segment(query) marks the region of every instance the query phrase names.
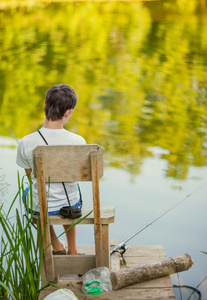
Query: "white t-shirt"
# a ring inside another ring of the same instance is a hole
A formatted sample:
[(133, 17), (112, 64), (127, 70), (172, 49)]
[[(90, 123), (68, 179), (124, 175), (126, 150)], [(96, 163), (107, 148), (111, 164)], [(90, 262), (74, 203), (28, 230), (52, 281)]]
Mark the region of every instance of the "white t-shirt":
[[(25, 169), (32, 169), (31, 178), (33, 185), (32, 184), (33, 202), (33, 207), (32, 209), (39, 212), (39, 206), (37, 186), (37, 180), (34, 176), (33, 167), (33, 151), (37, 146), (46, 145), (40, 134), (37, 131), (33, 133), (26, 136), (21, 139), (17, 151), (17, 156), (16, 161), (17, 165)], [(49, 145), (82, 145), (87, 143), (84, 138), (78, 135), (68, 131), (64, 129), (49, 129), (42, 127), (40, 131), (46, 140)], [(48, 185), (46, 184), (47, 199), (48, 205), (48, 212), (57, 211), (64, 206), (68, 206), (68, 202), (66, 196), (62, 183), (51, 183), (49, 187), (49, 194), (48, 191)], [(78, 187), (76, 182), (72, 183), (65, 183), (71, 205), (75, 204), (79, 201), (80, 197)]]

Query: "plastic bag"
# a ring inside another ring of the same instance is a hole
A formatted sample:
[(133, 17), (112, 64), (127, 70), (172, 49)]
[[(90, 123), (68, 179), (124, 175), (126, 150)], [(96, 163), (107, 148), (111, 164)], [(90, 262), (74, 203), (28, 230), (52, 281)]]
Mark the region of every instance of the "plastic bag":
[(43, 299), (46, 300), (61, 300), (59, 299), (64, 300), (78, 300), (78, 299), (71, 290), (65, 289), (58, 289), (58, 290), (50, 294)]
[(104, 290), (108, 292), (112, 290), (112, 284), (110, 278), (110, 273), (108, 268), (104, 267), (98, 267), (100, 268), (96, 268), (89, 271), (83, 276), (83, 283), (82, 290), (84, 293), (93, 294), (99, 294)]

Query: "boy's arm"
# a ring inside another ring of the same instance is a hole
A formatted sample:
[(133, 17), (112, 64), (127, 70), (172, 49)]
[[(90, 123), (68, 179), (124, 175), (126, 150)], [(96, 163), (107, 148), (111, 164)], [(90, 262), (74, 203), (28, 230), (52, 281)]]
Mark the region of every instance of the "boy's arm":
[(27, 156), (25, 152), (24, 138), (22, 139), (21, 139), (17, 149), (17, 154), (16, 161), (17, 165), (25, 169), (26, 174), (29, 180), (30, 181), (32, 169), (30, 167), (29, 161)]

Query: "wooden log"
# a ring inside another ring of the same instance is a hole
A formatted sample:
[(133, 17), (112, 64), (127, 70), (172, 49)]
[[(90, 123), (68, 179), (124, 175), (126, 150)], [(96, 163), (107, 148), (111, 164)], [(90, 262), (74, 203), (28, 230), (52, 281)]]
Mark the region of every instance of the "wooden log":
[(113, 290), (117, 290), (130, 285), (147, 281), (157, 278), (170, 275), (171, 274), (187, 270), (192, 266), (193, 262), (189, 254), (184, 254), (182, 255), (171, 258), (167, 258), (161, 261), (132, 268), (128, 268), (122, 269), (116, 272), (111, 272), (111, 278)]

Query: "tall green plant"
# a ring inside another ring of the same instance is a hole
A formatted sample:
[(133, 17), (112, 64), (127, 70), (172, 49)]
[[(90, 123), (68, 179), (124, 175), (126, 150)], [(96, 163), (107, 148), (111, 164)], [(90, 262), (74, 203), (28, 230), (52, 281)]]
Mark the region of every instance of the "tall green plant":
[[(38, 241), (40, 232), (38, 228), (33, 228), (35, 227), (32, 221), (33, 214), (29, 212), (29, 206), (32, 207), (32, 194), (26, 198), (24, 197), (26, 208), (22, 205), (23, 185), (18, 176), (18, 191), (9, 209), (8, 213), (5, 212), (2, 205), (0, 211), (0, 231), (2, 232), (0, 252), (0, 294), (2, 299), (38, 299), (39, 289), (40, 291), (41, 273), (41, 263), (43, 255), (43, 249), (39, 249)], [(20, 204), (19, 208), (15, 210), (15, 216), (12, 210), (14, 203), (19, 199)]]
[[(44, 250), (42, 245), (41, 249), (39, 249), (39, 239), (40, 231), (39, 227), (36, 228), (32, 221), (33, 214), (29, 209), (32, 205), (32, 186), (31, 186), (29, 195), (27, 198), (23, 197), (25, 205), (22, 204), (22, 194), (24, 196), (23, 183), (23, 179), (20, 183), (20, 179), (18, 175), (18, 191), (7, 213), (3, 210), (3, 204), (0, 208), (0, 230), (1, 234), (0, 257), (0, 298), (5, 300), (9, 299), (34, 300), (38, 298), (41, 288), (41, 265)], [(15, 210), (15, 216), (13, 212), (14, 203), (19, 200), (19, 208)], [(80, 222), (89, 215), (92, 211), (90, 213), (79, 220), (73, 225), (68, 230)], [(43, 240), (44, 238), (44, 232), (43, 234)]]

